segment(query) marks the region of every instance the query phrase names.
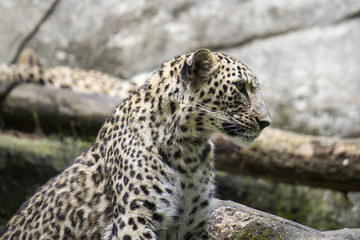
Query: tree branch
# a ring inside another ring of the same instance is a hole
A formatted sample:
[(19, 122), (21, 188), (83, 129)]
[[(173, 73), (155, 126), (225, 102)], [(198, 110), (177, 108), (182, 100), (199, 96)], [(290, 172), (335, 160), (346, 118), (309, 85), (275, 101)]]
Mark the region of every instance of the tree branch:
[(254, 176), (260, 176), (294, 184), (300, 184), (318, 187), (323, 187), (343, 191), (360, 191), (360, 139), (342, 139), (327, 137), (321, 137), (298, 134), (273, 128), (269, 128), (264, 130), (260, 137), (251, 144), (240, 147), (235, 146), (228, 138), (218, 135), (213, 137), (216, 147), (216, 155), (217, 169), (223, 170), (228, 172), (246, 174)]

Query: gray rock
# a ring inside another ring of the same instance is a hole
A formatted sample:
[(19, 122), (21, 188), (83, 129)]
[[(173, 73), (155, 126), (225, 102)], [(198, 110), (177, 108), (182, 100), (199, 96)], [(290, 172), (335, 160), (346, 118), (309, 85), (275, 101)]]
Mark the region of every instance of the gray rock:
[(341, 1), (306, 1), (298, 0), (289, 2), (285, 0), (261, 1), (262, 0), (244, 1), (229, 0), (223, 1), (205, 1), (184, 0), (170, 1), (163, 0), (149, 1), (132, 0), (120, 1), (104, 1), (96, 0), (80, 1), (62, 0), (53, 15), (42, 26), (39, 31), (29, 43), (31, 47), (35, 48), (51, 66), (62, 64), (86, 68), (99, 69), (109, 73), (128, 78), (137, 73), (153, 69), (163, 61), (176, 55), (200, 47), (207, 47), (218, 49), (245, 43), (251, 39), (259, 38), (316, 25), (322, 25), (337, 22), (354, 14), (360, 10), (360, 2), (351, 0)]
[(210, 229), (211, 239), (215, 240), (226, 239), (232, 240), (239, 239), (276, 239), (299, 240), (307, 239), (308, 240), (341, 240), (345, 239), (352, 240), (360, 239), (360, 229), (345, 229), (323, 232), (318, 231), (305, 226), (270, 214), (265, 213), (234, 202), (229, 201), (215, 200), (214, 203), (210, 220)]
[(230, 48), (227, 52), (243, 60), (251, 66), (256, 73), (262, 84), (263, 93), (272, 114), (274, 126), (306, 133), (325, 135), (336, 135), (349, 137), (360, 136), (360, 101), (357, 101), (360, 89), (360, 17), (353, 20), (327, 27), (318, 27), (283, 35), (260, 41), (256, 41), (241, 48)]
[(52, 6), (56, 0), (44, 1), (40, 1), (36, 0), (32, 1), (24, 0), (4, 0), (0, 2), (0, 41), (1, 45), (0, 50), (0, 62), (10, 63), (16, 56), (23, 43), (30, 34), (35, 30), (36, 26), (40, 24), (41, 20)]
[(326, 235), (325, 236), (331, 239), (348, 240), (353, 240), (360, 239), (360, 229), (350, 229), (346, 228), (346, 229), (335, 230), (331, 231), (326, 231), (322, 233)]

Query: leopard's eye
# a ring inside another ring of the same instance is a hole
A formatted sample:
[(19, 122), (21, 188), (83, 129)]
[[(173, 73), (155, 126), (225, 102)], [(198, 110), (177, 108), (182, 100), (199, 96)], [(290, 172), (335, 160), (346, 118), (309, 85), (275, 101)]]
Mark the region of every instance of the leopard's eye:
[(236, 88), (239, 92), (244, 94), (245, 90), (246, 92), (245, 83), (243, 82), (239, 82), (241, 81), (234, 83)]

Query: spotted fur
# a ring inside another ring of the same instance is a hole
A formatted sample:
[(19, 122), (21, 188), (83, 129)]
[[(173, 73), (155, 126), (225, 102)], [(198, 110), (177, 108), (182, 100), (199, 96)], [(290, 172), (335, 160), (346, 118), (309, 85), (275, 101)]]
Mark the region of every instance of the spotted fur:
[(158, 239), (162, 240), (209, 239), (208, 230), (208, 220), (211, 203), (214, 193), (214, 178), (213, 145), (209, 138), (212, 133), (219, 132), (239, 141), (251, 141), (257, 137), (263, 129), (270, 124), (270, 118), (260, 91), (258, 81), (249, 69), (235, 58), (219, 53), (213, 53), (205, 49), (201, 49), (195, 52), (177, 57), (165, 63), (149, 77), (147, 83), (121, 102), (102, 127), (94, 144), (80, 156), (65, 170), (42, 187), (37, 193), (24, 203), (16, 214), (1, 231), (0, 239), (106, 239), (133, 240)]
[(25, 59), (18, 63), (9, 66), (5, 65), (0, 65), (0, 84), (15, 85), (21, 83), (25, 83), (30, 82), (62, 89), (70, 89), (73, 91), (81, 93), (87, 93), (106, 94), (112, 96), (118, 96), (122, 97), (126, 96), (134, 90), (136, 89), (138, 83), (133, 80), (128, 80), (126, 81), (98, 71), (73, 68), (62, 66), (55, 67), (47, 69), (37, 65), (31, 64), (32, 58), (27, 61)]

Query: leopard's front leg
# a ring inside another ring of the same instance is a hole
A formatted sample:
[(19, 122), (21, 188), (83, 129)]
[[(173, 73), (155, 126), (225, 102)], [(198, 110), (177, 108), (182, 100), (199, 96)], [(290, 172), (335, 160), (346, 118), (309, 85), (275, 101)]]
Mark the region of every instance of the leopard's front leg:
[(157, 240), (158, 238), (155, 233), (152, 225), (142, 214), (133, 212), (129, 215), (122, 215), (114, 216), (111, 223), (108, 226), (104, 235), (104, 239), (115, 240)]

